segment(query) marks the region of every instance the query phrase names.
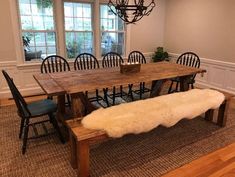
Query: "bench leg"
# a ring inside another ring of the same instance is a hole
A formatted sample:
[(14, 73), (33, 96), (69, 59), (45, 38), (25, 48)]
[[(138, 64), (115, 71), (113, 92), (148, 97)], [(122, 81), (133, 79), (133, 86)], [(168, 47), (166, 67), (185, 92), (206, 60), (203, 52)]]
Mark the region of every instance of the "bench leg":
[(73, 169), (74, 169), (78, 168), (77, 159), (76, 143), (76, 139), (75, 138), (72, 134), (70, 130), (69, 133), (70, 141), (69, 139), (70, 147), (71, 156), (70, 159), (71, 157), (70, 162)]
[(89, 177), (89, 142), (87, 141), (77, 141), (77, 164), (79, 164), (78, 175), (78, 177)]
[(212, 109), (208, 110), (205, 114), (205, 120), (209, 121), (213, 121), (214, 110)]
[(229, 106), (229, 100), (225, 100), (223, 103), (223, 104), (220, 105), (218, 114), (217, 125), (218, 125), (222, 127), (224, 127), (226, 124), (227, 118), (227, 114)]

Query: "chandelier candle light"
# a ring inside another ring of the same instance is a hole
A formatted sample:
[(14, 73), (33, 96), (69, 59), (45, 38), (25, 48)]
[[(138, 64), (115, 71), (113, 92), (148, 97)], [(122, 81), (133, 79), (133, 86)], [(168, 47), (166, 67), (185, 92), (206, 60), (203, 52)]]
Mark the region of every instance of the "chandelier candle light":
[(109, 0), (108, 6), (113, 13), (118, 16), (127, 24), (135, 23), (136, 22), (143, 18), (143, 16), (148, 16), (151, 12), (155, 6), (155, 4), (154, 0), (151, 0), (151, 2), (149, 4), (145, 5), (144, 0)]

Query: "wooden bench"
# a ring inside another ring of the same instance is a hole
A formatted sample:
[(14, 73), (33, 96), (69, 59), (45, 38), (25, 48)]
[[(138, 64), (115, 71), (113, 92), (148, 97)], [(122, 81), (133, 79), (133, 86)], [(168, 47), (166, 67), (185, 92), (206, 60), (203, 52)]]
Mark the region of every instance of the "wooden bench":
[[(226, 92), (220, 91), (221, 92), (225, 95), (225, 99), (224, 101), (220, 106), (218, 110), (218, 114), (217, 118), (216, 123), (218, 126), (223, 127), (226, 125), (227, 119), (227, 115), (231, 99), (235, 96), (231, 94)], [(205, 114), (205, 120), (209, 121), (213, 121), (214, 117), (214, 112), (216, 111), (213, 109), (208, 110)]]
[[(86, 177), (90, 176), (89, 173), (89, 162), (90, 164), (89, 155), (90, 145), (93, 144), (110, 139), (106, 133), (105, 131), (95, 130), (91, 130), (83, 127), (81, 123), (80, 124), (81, 118), (77, 118), (75, 119), (66, 121), (67, 126), (69, 127), (70, 132), (70, 136), (71, 158), (71, 164), (74, 169), (78, 168), (78, 172), (77, 173), (79, 177)], [(217, 120), (216, 124), (222, 127), (226, 125), (227, 118), (227, 114), (229, 106), (230, 101), (233, 96), (233, 95), (226, 93), (224, 93), (225, 97), (226, 97), (225, 101), (221, 104), (218, 110), (218, 113)], [(205, 119), (208, 121), (212, 121), (213, 119), (214, 114), (214, 110), (208, 110), (205, 114)]]

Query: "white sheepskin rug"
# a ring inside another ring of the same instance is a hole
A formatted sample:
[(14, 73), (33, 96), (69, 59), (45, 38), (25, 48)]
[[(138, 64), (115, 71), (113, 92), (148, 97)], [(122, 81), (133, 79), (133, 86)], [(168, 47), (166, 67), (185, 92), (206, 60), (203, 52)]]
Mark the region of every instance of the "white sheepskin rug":
[(189, 91), (176, 93), (134, 102), (122, 104), (108, 108), (101, 108), (84, 117), (82, 123), (85, 128), (99, 130), (104, 130), (111, 137), (117, 138), (129, 133), (137, 134), (150, 131), (160, 125), (162, 125), (166, 127), (170, 127), (174, 125), (179, 121), (184, 118), (188, 119), (192, 119), (204, 113), (210, 109), (214, 109), (218, 108), (225, 98), (223, 94), (217, 91), (208, 89), (193, 89)]

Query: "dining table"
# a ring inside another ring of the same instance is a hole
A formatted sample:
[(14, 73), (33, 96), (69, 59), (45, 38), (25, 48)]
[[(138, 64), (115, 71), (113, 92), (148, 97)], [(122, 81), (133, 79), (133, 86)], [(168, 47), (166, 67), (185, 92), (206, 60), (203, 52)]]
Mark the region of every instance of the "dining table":
[(135, 73), (121, 73), (119, 67), (111, 68), (104, 68), (89, 70), (81, 70), (61, 72), (53, 73), (36, 74), (33, 76), (46, 95), (51, 96), (57, 96), (58, 108), (58, 115), (61, 120), (65, 122), (65, 95), (68, 94), (71, 96), (71, 101), (72, 117), (74, 118), (81, 117), (88, 114), (96, 109), (89, 101), (85, 93), (87, 91), (91, 92), (97, 89), (99, 90), (105, 88), (112, 88), (115, 86), (127, 86), (130, 84), (137, 84), (143, 82), (152, 82), (152, 86), (151, 90), (150, 97), (158, 96), (161, 90), (164, 83), (169, 79), (179, 77), (180, 83), (180, 91), (186, 91), (190, 88), (187, 81), (193, 76), (199, 73), (204, 73), (207, 71), (205, 69), (195, 68), (182, 65), (170, 62), (166, 62), (162, 62), (142, 64), (139, 72)]

